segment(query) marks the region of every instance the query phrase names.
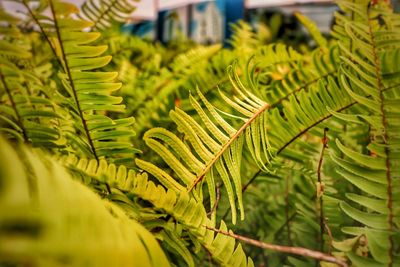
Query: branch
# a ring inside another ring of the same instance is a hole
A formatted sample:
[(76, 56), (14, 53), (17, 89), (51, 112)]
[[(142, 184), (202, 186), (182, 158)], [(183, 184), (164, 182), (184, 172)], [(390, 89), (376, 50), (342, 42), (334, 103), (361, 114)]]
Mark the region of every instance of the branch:
[(320, 236), (319, 235), (320, 246), (320, 250), (323, 251), (324, 246), (324, 242), (323, 237), (325, 226), (328, 228), (328, 226), (326, 222), (325, 221), (323, 209), (323, 201), (322, 197), (324, 190), (324, 186), (322, 182), (321, 172), (323, 160), (324, 152), (326, 151), (324, 150), (328, 148), (328, 141), (327, 134), (328, 128), (324, 128), (324, 135), (322, 139), (323, 146), (322, 147), (318, 164), (317, 171), (317, 179), (318, 177), (317, 184), (316, 193), (317, 209), (319, 212)]
[(286, 253), (299, 255), (301, 256), (313, 258), (322, 261), (331, 262), (343, 267), (348, 267), (347, 263), (333, 256), (321, 252), (308, 249), (301, 247), (294, 247), (277, 245), (263, 242), (239, 235), (232, 233), (227, 232), (213, 227), (204, 226), (209, 230), (231, 237), (248, 244), (261, 248)]
[(220, 190), (220, 184), (217, 184), (216, 191), (216, 200), (211, 210), (207, 214), (207, 216), (211, 216), (216, 210), (218, 206), (220, 199), (221, 195)]

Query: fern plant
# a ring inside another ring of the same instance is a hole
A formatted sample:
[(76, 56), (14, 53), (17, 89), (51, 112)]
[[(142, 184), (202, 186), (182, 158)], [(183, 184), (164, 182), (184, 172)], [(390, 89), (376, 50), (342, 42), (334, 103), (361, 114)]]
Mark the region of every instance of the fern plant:
[(72, 4), (55, 0), (18, 2), (26, 16), (20, 19), (0, 9), (0, 130), (3, 136), (0, 142), (0, 265), (40, 266), (44, 265), (121, 266), (203, 266), (206, 262), (222, 266), (396, 266), (400, 264), (399, 209), (399, 87), (399, 17), (385, 1), (341, 0), (331, 36), (323, 36), (312, 21), (300, 14), (295, 15), (309, 32), (312, 41), (292, 47), (281, 42), (270, 44), (265, 36), (268, 29), (264, 24), (257, 33), (245, 21), (233, 26), (232, 48), (223, 48), (219, 45), (197, 46), (190, 42), (174, 43), (164, 46), (122, 34), (117, 30), (136, 6), (130, 1), (86, 1), (80, 10)]

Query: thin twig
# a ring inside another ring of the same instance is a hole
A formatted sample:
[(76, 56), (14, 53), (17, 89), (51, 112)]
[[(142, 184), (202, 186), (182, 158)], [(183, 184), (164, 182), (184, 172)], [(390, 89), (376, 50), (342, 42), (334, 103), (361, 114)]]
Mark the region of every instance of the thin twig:
[(285, 216), (287, 223), (286, 225), (288, 237), (288, 243), (291, 247), (292, 244), (291, 233), (291, 231), (289, 219), (290, 215), (289, 217), (289, 177), (287, 176), (286, 175), (285, 180)]
[(319, 212), (319, 217), (320, 233), (319, 238), (320, 246), (320, 250), (323, 251), (324, 245), (323, 235), (325, 231), (324, 230), (325, 221), (324, 217), (323, 206), (323, 202), (322, 195), (324, 191), (324, 186), (322, 181), (321, 172), (323, 160), (325, 149), (327, 149), (328, 145), (327, 146), (328, 142), (327, 134), (328, 128), (324, 128), (324, 135), (322, 139), (323, 146), (322, 147), (318, 164), (317, 171), (317, 184), (316, 193), (317, 209)]
[(329, 241), (328, 253), (331, 254), (332, 249), (333, 245), (332, 246), (333, 242), (333, 238), (332, 233), (329, 226), (328, 225), (326, 220), (325, 218), (324, 223), (325, 229), (328, 235)]
[(216, 187), (216, 200), (212, 208), (207, 214), (207, 216), (211, 216), (216, 210), (218, 206), (220, 199), (221, 195), (220, 190), (220, 186), (222, 186), (218, 183)]
[(343, 267), (348, 267), (347, 263), (331, 255), (301, 247), (294, 247), (277, 245), (263, 242), (239, 235), (232, 233), (227, 232), (213, 227), (206, 226), (206, 228), (213, 231), (236, 239), (248, 244), (261, 248), (286, 253), (299, 255), (301, 256), (313, 258), (322, 261), (331, 262)]

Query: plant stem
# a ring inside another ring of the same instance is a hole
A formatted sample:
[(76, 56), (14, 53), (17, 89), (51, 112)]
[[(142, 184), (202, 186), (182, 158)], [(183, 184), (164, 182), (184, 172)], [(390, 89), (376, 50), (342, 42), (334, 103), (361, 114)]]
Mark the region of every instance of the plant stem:
[(323, 238), (325, 225), (326, 225), (324, 216), (323, 207), (323, 198), (322, 198), (324, 191), (324, 186), (322, 181), (321, 172), (323, 160), (324, 153), (326, 148), (327, 148), (328, 141), (327, 134), (328, 128), (324, 128), (324, 135), (322, 139), (323, 146), (322, 147), (318, 164), (317, 171), (317, 185), (316, 192), (317, 208), (319, 220), (320, 230), (319, 240), (320, 244), (320, 251), (324, 251), (324, 240)]
[(220, 184), (217, 184), (216, 191), (216, 200), (211, 210), (206, 214), (209, 216), (211, 216), (216, 210), (218, 206), (220, 199), (221, 195), (220, 190)]
[(287, 175), (285, 178), (285, 213), (286, 225), (288, 237), (288, 243), (291, 247), (292, 246), (291, 231), (289, 217), (290, 217), (289, 214), (289, 178)]
[(347, 263), (331, 255), (301, 247), (284, 246), (267, 243), (246, 237), (232, 233), (228, 232), (212, 227), (206, 226), (206, 228), (215, 232), (231, 237), (248, 244), (261, 248), (280, 252), (299, 255), (301, 256), (313, 258), (322, 261), (331, 262), (343, 267), (348, 267)]

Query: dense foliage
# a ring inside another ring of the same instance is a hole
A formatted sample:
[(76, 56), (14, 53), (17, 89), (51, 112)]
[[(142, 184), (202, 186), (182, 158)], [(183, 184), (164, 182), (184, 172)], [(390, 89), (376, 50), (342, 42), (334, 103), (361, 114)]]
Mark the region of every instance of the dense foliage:
[(16, 0), (24, 12), (17, 17), (0, 9), (0, 220), (0, 266), (201, 266), (205, 265), (238, 266), (400, 266), (400, 17), (386, 1), (338, 0), (341, 11), (335, 14), (335, 22), (330, 37), (323, 36), (312, 21), (300, 14), (295, 15), (308, 31), (304, 43), (284, 44), (285, 38), (277, 39), (277, 22), (259, 26), (256, 32), (244, 21), (232, 26), (234, 33), (228, 49), (218, 45), (205, 46), (182, 40), (163, 45), (119, 32), (120, 24), (136, 6), (131, 1), (87, 0), (81, 11), (72, 4), (55, 0), (41, 1)]

